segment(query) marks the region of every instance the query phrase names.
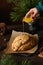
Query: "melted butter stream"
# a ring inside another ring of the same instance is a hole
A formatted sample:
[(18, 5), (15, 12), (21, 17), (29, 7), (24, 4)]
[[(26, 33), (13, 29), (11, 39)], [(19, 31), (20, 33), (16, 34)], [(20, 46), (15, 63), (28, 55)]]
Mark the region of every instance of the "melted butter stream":
[(23, 33), (24, 31), (24, 21), (23, 23)]
[(23, 18), (22, 23), (23, 21), (23, 33), (24, 31), (24, 22), (30, 25), (31, 25), (32, 21), (32, 18), (28, 17), (29, 18)]

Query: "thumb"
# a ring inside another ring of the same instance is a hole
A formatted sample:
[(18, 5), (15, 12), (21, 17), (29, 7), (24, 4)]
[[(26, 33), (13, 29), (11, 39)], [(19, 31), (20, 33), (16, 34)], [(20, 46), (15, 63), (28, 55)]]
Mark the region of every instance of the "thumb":
[(31, 9), (28, 13), (27, 11), (27, 15), (26, 13), (25, 18), (30, 17), (32, 13)]

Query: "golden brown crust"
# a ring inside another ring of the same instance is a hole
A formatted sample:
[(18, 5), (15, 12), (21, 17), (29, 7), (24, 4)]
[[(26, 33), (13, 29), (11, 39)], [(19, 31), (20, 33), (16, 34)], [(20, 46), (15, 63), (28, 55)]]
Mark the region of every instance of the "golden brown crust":
[(28, 34), (21, 34), (15, 38), (12, 44), (12, 50), (15, 51), (23, 51), (28, 50), (35, 46), (37, 44), (36, 40), (37, 41), (33, 36), (29, 36)]
[(29, 41), (29, 42), (25, 44), (20, 46), (18, 50), (19, 51), (23, 51), (28, 50), (34, 47), (36, 44), (34, 40), (33, 40)]
[(22, 44), (24, 44), (29, 40), (29, 36), (26, 34), (22, 34), (18, 36), (17, 36), (13, 42), (12, 44), (12, 48), (15, 52)]

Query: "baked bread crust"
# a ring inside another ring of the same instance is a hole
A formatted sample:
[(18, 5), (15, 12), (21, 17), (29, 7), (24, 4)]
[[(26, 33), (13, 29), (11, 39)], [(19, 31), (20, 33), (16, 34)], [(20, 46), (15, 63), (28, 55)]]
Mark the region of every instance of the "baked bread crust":
[(24, 44), (28, 41), (29, 41), (29, 36), (26, 34), (22, 34), (18, 36), (17, 36), (14, 40), (12, 44), (12, 48), (14, 51), (18, 50), (19, 47)]
[(30, 41), (25, 44), (21, 45), (19, 49), (17, 50), (20, 51), (24, 51), (28, 50), (32, 48), (37, 44), (35, 42), (32, 38)]
[(23, 51), (28, 50), (35, 46), (37, 43), (36, 39), (32, 36), (30, 36), (27, 34), (21, 34), (15, 38), (12, 44), (12, 50), (15, 51)]

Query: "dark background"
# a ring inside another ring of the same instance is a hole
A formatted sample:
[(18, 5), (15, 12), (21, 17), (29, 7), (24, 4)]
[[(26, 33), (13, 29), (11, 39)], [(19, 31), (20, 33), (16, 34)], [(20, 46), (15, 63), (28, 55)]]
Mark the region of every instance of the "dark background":
[[(24, 31), (22, 30), (23, 26), (22, 28), (22, 23), (21, 22), (19, 23), (14, 23), (11, 21), (10, 21), (9, 17), (10, 19), (9, 14), (11, 10), (12, 5), (13, 7), (12, 3), (9, 4), (5, 1), (7, 0), (0, 0), (0, 23), (3, 22), (8, 26), (6, 27), (11, 26), (13, 26), (13, 28), (10, 27), (7, 31), (7, 28), (6, 31), (7, 35), (5, 36), (1, 36), (0, 39), (0, 46), (4, 48), (3, 46), (6, 46), (6, 41), (4, 41), (4, 38), (8, 39), (7, 40), (7, 42), (10, 38), (11, 34), (9, 36), (8, 32), (10, 31), (10, 33), (13, 29), (19, 31)], [(39, 36), (39, 47), (40, 49), (43, 45), (43, 17), (42, 17), (38, 20), (40, 21), (36, 21), (39, 22), (39, 30), (37, 32)], [(36, 65), (34, 64), (39, 65), (38, 63), (40, 63), (40, 64), (41, 65), (42, 62), (43, 63), (42, 59), (37, 57), (37, 52), (36, 54), (29, 58), (30, 59), (32, 60), (33, 58), (33, 64)], [(2, 42), (2, 46), (1, 44)], [(1, 57), (1, 53), (0, 55)], [(38, 52), (39, 52), (39, 51), (38, 50)]]

